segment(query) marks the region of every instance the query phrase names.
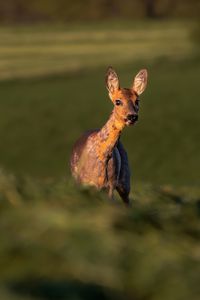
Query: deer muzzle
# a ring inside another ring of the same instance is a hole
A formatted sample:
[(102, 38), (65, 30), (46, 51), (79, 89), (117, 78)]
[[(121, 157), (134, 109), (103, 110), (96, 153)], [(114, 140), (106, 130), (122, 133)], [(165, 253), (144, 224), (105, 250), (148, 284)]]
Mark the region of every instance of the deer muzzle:
[(129, 125), (133, 125), (138, 119), (138, 115), (136, 114), (131, 114), (127, 115), (127, 116), (125, 120), (126, 124)]

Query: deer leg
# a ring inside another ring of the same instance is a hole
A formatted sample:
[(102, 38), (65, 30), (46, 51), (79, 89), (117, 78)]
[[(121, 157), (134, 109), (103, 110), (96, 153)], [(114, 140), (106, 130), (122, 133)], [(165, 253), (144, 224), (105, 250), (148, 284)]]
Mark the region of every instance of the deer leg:
[(114, 190), (112, 186), (109, 186), (108, 193), (109, 199), (113, 202), (115, 202), (114, 194)]
[(116, 188), (116, 190), (117, 190), (125, 205), (130, 206), (131, 206), (130, 198), (129, 197), (129, 191), (125, 190), (122, 186), (118, 185)]
[(129, 197), (130, 189), (130, 172), (128, 158), (127, 154), (121, 142), (119, 141), (117, 145), (117, 148), (119, 152), (121, 159), (121, 165), (119, 177), (117, 186), (116, 188), (118, 192), (124, 203), (128, 206), (130, 206), (130, 201)]
[(115, 154), (115, 151), (113, 151), (112, 156), (108, 159), (106, 171), (106, 176), (108, 184), (108, 193), (109, 199), (115, 202), (114, 194), (114, 190), (116, 185), (116, 180), (117, 174), (115, 173), (119, 173), (117, 171), (117, 166)]

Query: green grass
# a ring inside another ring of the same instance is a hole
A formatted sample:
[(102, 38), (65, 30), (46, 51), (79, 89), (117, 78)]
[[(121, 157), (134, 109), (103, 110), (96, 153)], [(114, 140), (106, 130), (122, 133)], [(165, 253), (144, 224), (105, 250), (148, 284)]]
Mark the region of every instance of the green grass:
[(83, 69), (88, 69), (107, 65), (111, 63), (120, 65), (120, 64), (144, 59), (153, 60), (163, 56), (168, 57), (179, 58), (190, 56), (194, 49), (190, 36), (190, 32), (194, 25), (192, 22), (174, 22), (142, 22), (124, 22), (114, 23), (90, 24), (90, 26), (86, 24), (62, 26), (53, 26), (18, 27), (14, 28), (12, 27), (0, 28), (0, 37), (1, 41), (0, 56), (0, 79), (19, 78), (38, 76), (53, 74), (76, 72)]
[[(0, 111), (0, 138), (1, 142), (0, 155), (0, 165), (18, 173), (25, 173), (37, 176), (53, 177), (69, 174), (68, 164), (72, 146), (74, 142), (86, 129), (101, 127), (108, 117), (112, 108), (111, 102), (108, 98), (104, 82), (105, 68), (68, 76), (61, 76), (41, 79), (1, 82), (0, 87), (1, 92)], [(142, 66), (147, 66), (149, 71), (149, 84), (146, 92), (141, 97), (141, 104), (139, 122), (134, 128), (126, 128), (122, 135), (122, 139), (128, 152), (134, 177), (138, 180), (153, 182), (185, 184), (198, 184), (198, 178), (200, 166), (199, 149), (199, 143), (200, 126), (199, 115), (200, 103), (198, 99), (200, 92), (200, 87), (198, 83), (200, 65), (198, 60), (173, 62), (165, 60), (155, 63), (142, 63), (137, 65), (133, 63), (117, 68), (123, 85), (128, 87), (134, 75)]]
[[(107, 23), (88, 25), (89, 24), (63, 26), (59, 25), (48, 27), (43, 25), (34, 27), (0, 27), (0, 34), (1, 43), (0, 52), (0, 96), (0, 138), (1, 142), (0, 153), (0, 165), (16, 173), (30, 174), (39, 177), (49, 177), (62, 176), (69, 173), (68, 162), (73, 143), (84, 130), (101, 127), (108, 117), (112, 108), (106, 92), (104, 81), (105, 71), (108, 65), (112, 65), (117, 68), (123, 86), (129, 86), (136, 72), (143, 67), (147, 67), (149, 72), (149, 80), (147, 91), (141, 97), (140, 121), (136, 127), (124, 130), (122, 139), (128, 151), (134, 177), (141, 181), (180, 184), (198, 184), (198, 171), (200, 167), (199, 146), (200, 123), (198, 114), (200, 89), (198, 82), (200, 71), (199, 59), (194, 57), (198, 47), (192, 41), (193, 22), (143, 22)], [(77, 63), (77, 67), (71, 67)]]
[[(8, 172), (0, 170), (0, 299), (5, 300), (58, 300), (62, 299), (141, 300), (179, 300), (198, 299), (200, 293), (199, 288), (200, 260), (199, 253), (200, 223), (200, 196), (199, 181), (200, 159), (199, 79), (200, 67), (197, 44), (192, 42), (192, 23), (175, 22), (140, 22), (119, 24), (113, 23), (74, 25), (67, 27), (59, 25), (48, 28), (44, 26), (30, 27), (0, 28), (1, 47), (0, 52), (0, 166)], [(85, 130), (102, 126), (110, 114), (112, 106), (107, 94), (104, 81), (105, 71), (109, 64), (117, 69), (123, 86), (128, 87), (139, 68), (148, 67), (149, 81), (146, 92), (141, 97), (141, 105), (138, 124), (132, 128), (126, 128), (121, 136), (128, 153), (132, 172), (132, 186), (131, 197), (134, 201), (133, 208), (126, 209), (118, 198), (116, 205), (109, 203), (105, 194), (78, 188), (72, 183), (69, 168), (69, 159), (73, 143)]]
[(15, 298), (23, 299), (38, 299), (75, 299), (108, 299), (183, 299), (198, 299), (200, 266), (199, 257), (200, 219), (200, 188), (185, 187), (176, 189), (172, 186), (158, 186), (147, 184), (135, 184), (134, 198), (135, 198), (133, 209), (126, 209), (119, 201), (117, 206), (109, 202), (105, 195), (92, 191), (75, 189), (71, 182), (65, 180), (42, 182), (28, 178), (18, 178), (1, 171), (0, 178), (0, 262), (1, 268), (0, 279), (1, 283), (0, 292), (6, 294), (4, 300)]

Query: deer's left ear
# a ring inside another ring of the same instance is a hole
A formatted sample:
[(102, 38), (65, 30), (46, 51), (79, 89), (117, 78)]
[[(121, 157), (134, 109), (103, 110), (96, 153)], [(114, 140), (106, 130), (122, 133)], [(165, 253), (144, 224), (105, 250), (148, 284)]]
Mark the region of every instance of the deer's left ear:
[(140, 70), (138, 74), (135, 77), (133, 82), (132, 89), (139, 95), (143, 93), (145, 89), (147, 84), (147, 80), (148, 74), (146, 69), (141, 69), (143, 70)]

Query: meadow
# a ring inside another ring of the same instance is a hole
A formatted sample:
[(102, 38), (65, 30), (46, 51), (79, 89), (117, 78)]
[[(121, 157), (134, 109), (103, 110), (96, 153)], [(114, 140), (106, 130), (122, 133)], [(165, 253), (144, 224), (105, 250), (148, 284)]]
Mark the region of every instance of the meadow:
[[(200, 201), (199, 175), (200, 165), (200, 137), (199, 101), (200, 89), (199, 80), (200, 72), (199, 45), (194, 40), (195, 23), (187, 21), (166, 21), (138, 22), (108, 22), (88, 24), (20, 26), (14, 27), (0, 27), (0, 225), (0, 295), (2, 300), (65, 299), (134, 299), (139, 300), (198, 299), (200, 267)], [(107, 119), (112, 109), (105, 86), (104, 75), (109, 64), (116, 68), (123, 87), (128, 87), (140, 68), (147, 67), (149, 74), (149, 85), (142, 96), (138, 124), (132, 128), (126, 128), (121, 136), (128, 153), (132, 172), (132, 191), (133, 207), (127, 210), (117, 198), (117, 205), (110, 204), (105, 194), (76, 187), (70, 176), (69, 159), (73, 143), (81, 133), (88, 129), (101, 127)]]

